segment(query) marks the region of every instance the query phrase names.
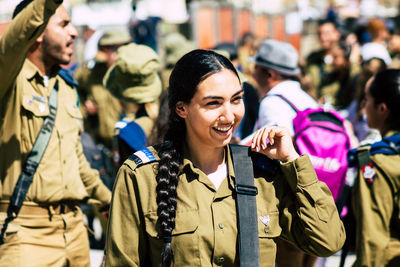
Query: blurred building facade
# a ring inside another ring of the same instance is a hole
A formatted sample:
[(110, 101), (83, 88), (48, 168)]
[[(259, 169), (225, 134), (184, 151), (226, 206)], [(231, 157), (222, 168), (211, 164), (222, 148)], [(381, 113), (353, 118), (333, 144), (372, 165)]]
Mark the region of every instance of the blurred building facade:
[[(128, 27), (134, 20), (143, 20), (149, 17), (160, 17), (160, 34), (163, 35), (165, 31), (181, 31), (200, 48), (210, 48), (221, 42), (233, 42), (237, 43), (244, 34), (250, 32), (257, 38), (271, 38), (291, 42), (301, 53), (302, 39), (305, 34), (315, 34), (316, 29), (309, 22), (325, 17), (328, 11), (334, 11), (338, 17), (394, 17), (398, 15), (399, 0), (63, 0), (70, 12), (73, 24), (77, 26), (83, 39), (89, 28), (93, 32), (100, 29), (120, 27)], [(20, 0), (0, 0), (0, 34), (4, 31), (11, 17), (11, 13)], [(77, 61), (81, 58), (78, 53)], [(85, 40), (80, 42), (83, 46)]]

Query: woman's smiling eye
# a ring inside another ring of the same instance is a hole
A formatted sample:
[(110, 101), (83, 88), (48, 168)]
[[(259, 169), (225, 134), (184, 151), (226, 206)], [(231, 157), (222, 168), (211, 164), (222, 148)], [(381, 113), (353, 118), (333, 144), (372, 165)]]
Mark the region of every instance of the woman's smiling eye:
[(241, 95), (239, 96), (234, 97), (232, 102), (238, 103), (239, 102), (243, 99), (243, 96)]
[(209, 102), (205, 105), (211, 106), (215, 105), (219, 105), (219, 102), (217, 101), (213, 101)]

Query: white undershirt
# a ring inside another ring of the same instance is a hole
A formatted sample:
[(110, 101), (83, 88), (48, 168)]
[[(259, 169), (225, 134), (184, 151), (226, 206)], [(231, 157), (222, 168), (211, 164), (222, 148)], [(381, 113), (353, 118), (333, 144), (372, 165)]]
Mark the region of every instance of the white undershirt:
[(43, 82), (45, 87), (48, 87), (49, 83), (49, 76), (45, 75), (44, 77), (43, 75)]
[(223, 181), (227, 176), (227, 167), (226, 163), (224, 164), (214, 172), (207, 175), (208, 177), (214, 185), (217, 190)]

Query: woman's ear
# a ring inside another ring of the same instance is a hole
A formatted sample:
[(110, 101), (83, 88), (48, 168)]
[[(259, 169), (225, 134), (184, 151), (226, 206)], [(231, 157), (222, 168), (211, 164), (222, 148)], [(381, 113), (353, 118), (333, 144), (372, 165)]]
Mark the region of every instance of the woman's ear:
[(376, 110), (379, 115), (379, 116), (382, 120), (384, 122), (386, 121), (390, 114), (390, 111), (385, 103), (382, 103), (378, 104), (378, 105)]
[(384, 103), (380, 103), (378, 106), (378, 110), (381, 114), (385, 114), (388, 113), (389, 110), (388, 109), (386, 104)]
[(186, 118), (187, 116), (187, 109), (185, 103), (181, 101), (177, 102), (177, 103), (175, 107), (175, 111), (179, 117), (180, 116), (182, 118)]

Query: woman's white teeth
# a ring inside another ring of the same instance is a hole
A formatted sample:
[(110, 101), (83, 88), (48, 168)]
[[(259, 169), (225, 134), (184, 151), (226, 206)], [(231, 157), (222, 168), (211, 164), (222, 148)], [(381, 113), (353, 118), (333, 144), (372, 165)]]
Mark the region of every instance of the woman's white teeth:
[(227, 131), (232, 127), (230, 126), (228, 127), (216, 127), (216, 130), (221, 131)]

